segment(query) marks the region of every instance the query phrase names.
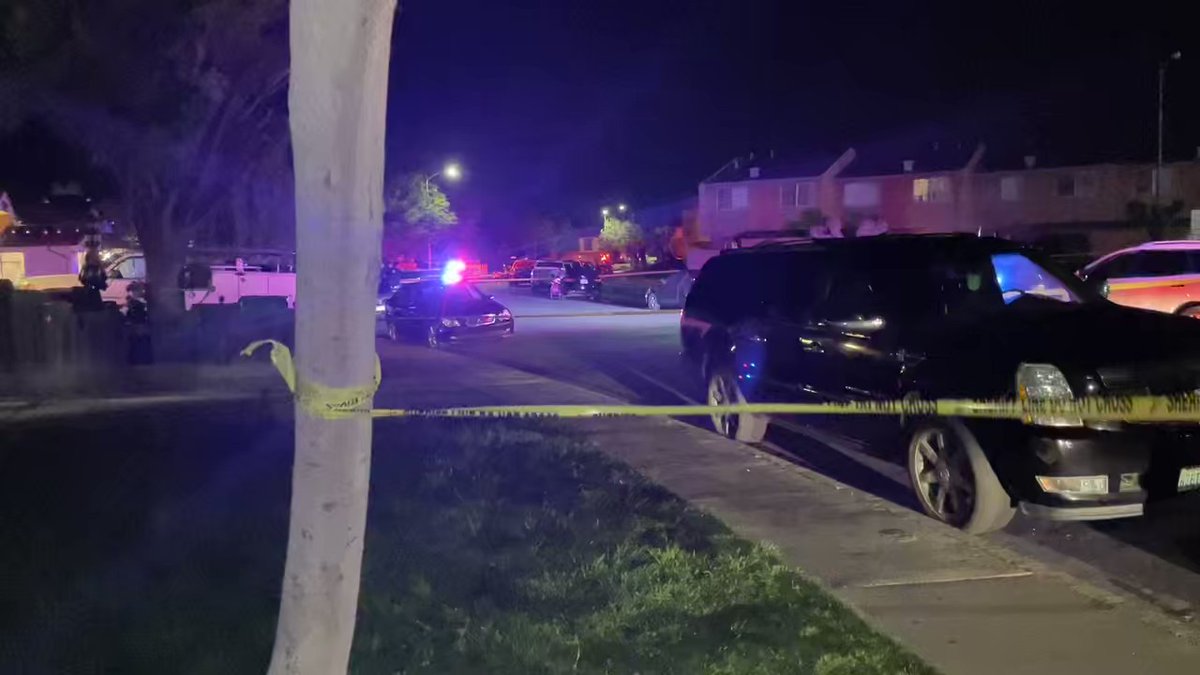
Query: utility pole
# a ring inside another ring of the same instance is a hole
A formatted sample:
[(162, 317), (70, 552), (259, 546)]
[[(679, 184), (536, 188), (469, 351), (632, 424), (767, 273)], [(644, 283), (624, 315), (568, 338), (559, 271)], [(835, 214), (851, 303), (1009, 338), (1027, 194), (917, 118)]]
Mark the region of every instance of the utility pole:
[(1170, 61), (1177, 61), (1181, 59), (1181, 51), (1175, 51), (1166, 59), (1160, 60), (1158, 67), (1157, 114), (1157, 143), (1156, 166), (1152, 183), (1154, 205), (1158, 206), (1160, 202), (1161, 188), (1161, 177), (1163, 168), (1164, 142), (1164, 108), (1166, 73)]

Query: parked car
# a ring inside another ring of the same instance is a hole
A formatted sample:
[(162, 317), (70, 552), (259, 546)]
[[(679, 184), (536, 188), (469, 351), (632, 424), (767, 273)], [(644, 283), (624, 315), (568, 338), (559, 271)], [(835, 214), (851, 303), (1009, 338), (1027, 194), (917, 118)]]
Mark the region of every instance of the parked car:
[(422, 279), (402, 284), (386, 303), (386, 334), (391, 340), (418, 339), (435, 348), (447, 342), (479, 337), (507, 337), (514, 333), (515, 323), (509, 309), (468, 282), (444, 284), (439, 280)]
[(543, 260), (538, 260), (531, 269), (530, 276), (530, 285), (532, 294), (541, 294), (549, 296), (551, 285), (554, 279), (564, 277), (565, 273), (563, 261)]
[[(822, 241), (727, 251), (705, 264), (681, 316), (683, 352), (707, 380), (708, 402), (893, 400), (943, 398), (1065, 400), (1084, 395), (1176, 394), (1200, 389), (1200, 322), (1126, 308), (1108, 302), (1076, 278), (1048, 264), (1038, 252), (998, 239), (954, 234)], [(1034, 416), (1028, 420), (888, 417), (855, 418), (854, 425), (879, 427), (897, 440), (894, 458), (905, 464), (918, 501), (929, 515), (972, 533), (1000, 529), (1017, 509), (1050, 518), (1080, 520), (1142, 515), (1145, 500), (1200, 486), (1200, 435), (1194, 426), (1088, 422), (1072, 416)], [(760, 415), (713, 415), (714, 427), (725, 436), (751, 442), (762, 439), (770, 420)]]
[(634, 272), (603, 277), (599, 294), (600, 301), (640, 306), (653, 310), (682, 307), (693, 283), (694, 273), (683, 269), (652, 272)]
[(508, 265), (504, 276), (518, 281), (516, 285), (528, 285), (531, 271), (536, 261), (528, 259), (518, 259)]
[(1127, 306), (1200, 318), (1200, 241), (1165, 241), (1147, 243), (1118, 251), (1102, 257), (1081, 269), (1078, 275), (1114, 302)]
[(601, 284), (600, 273), (594, 266), (589, 263), (578, 261), (564, 261), (564, 275), (562, 279), (562, 288), (565, 295), (578, 294), (590, 299), (598, 299)]

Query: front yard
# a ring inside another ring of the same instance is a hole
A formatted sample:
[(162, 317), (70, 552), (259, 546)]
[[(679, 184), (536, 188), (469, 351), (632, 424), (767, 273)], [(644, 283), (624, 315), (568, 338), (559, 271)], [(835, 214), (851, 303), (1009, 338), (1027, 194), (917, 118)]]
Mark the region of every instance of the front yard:
[[(352, 670), (356, 673), (764, 673), (927, 673), (929, 669), (779, 561), (772, 552), (736, 539), (720, 524), (596, 453), (565, 427), (532, 422), (415, 420), (378, 422), (364, 576)], [(172, 414), (153, 413), (13, 429), (0, 443), (0, 521), (2, 585), (0, 672), (264, 673), (272, 639), (285, 544), (291, 422), (253, 410), (216, 409)]]

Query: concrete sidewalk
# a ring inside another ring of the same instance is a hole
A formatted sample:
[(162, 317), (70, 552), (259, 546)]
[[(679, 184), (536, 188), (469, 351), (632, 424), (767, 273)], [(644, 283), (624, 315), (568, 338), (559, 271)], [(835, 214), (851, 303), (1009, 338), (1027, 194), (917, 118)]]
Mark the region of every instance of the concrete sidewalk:
[[(772, 543), (787, 560), (859, 612), (868, 622), (907, 646), (933, 666), (948, 674), (1001, 675), (1085, 671), (1092, 675), (1194, 673), (1200, 658), (1200, 637), (1195, 630), (1133, 596), (1098, 587), (1009, 551), (939, 524), (926, 517), (755, 449), (673, 419), (593, 419), (570, 422), (590, 435), (599, 448), (721, 520), (744, 538)], [(483, 361), (401, 345), (383, 345), (384, 381), (376, 405), (392, 407), (552, 403), (613, 403), (618, 401), (580, 388)]]

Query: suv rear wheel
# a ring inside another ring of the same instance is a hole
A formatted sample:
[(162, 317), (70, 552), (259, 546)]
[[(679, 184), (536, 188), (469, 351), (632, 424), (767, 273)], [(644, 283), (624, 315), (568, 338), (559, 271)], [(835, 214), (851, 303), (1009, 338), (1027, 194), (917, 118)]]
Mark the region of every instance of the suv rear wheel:
[(953, 420), (932, 420), (918, 424), (908, 440), (907, 457), (910, 479), (919, 502), (926, 513), (934, 518), (972, 534), (981, 534), (1001, 529), (1010, 521), (1015, 512), (1008, 494), (997, 478), (982, 450), (968, 429), (960, 422)]
[[(768, 416), (745, 413), (731, 414), (719, 414), (713, 413), (711, 418), (715, 431), (728, 438), (749, 443), (760, 442), (765, 435), (768, 424)], [(748, 402), (743, 394), (731, 367), (717, 367), (708, 375), (707, 394), (707, 404), (712, 405), (728, 405)]]

